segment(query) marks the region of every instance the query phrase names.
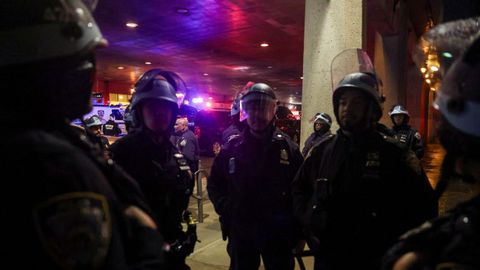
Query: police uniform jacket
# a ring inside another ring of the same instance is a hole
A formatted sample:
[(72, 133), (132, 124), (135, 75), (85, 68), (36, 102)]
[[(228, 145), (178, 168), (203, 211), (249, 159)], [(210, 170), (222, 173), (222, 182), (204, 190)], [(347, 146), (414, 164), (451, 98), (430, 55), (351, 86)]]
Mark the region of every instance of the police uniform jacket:
[(112, 154), (112, 158), (121, 166), (137, 181), (145, 195), (147, 202), (152, 209), (159, 225), (159, 229), (167, 242), (172, 243), (182, 235), (182, 230), (181, 223), (183, 211), (187, 209), (189, 198), (192, 192), (193, 186), (193, 182), (190, 169), (186, 161), (183, 156), (169, 140), (164, 140), (163, 144), (159, 145), (153, 142), (143, 130), (118, 139), (110, 148)]
[(413, 229), (402, 236), (401, 241), (391, 248), (386, 255), (382, 269), (392, 269), (396, 261), (404, 254), (410, 252), (416, 252), (423, 255), (422, 269), (480, 269), (480, 196), (476, 197), (466, 202), (459, 205), (446, 215), (422, 224), (422, 226)]
[[(139, 225), (125, 216), (123, 212), (128, 205), (136, 205), (149, 212), (141, 202), (141, 193), (135, 183), (111, 162), (107, 163), (99, 153), (96, 157), (91, 151), (92, 147), (85, 137), (78, 137), (73, 127), (65, 127), (60, 133), (35, 129), (2, 133), (0, 147), (3, 155), (8, 158), (3, 161), (1, 167), (2, 172), (6, 177), (2, 183), (1, 210), (3, 220), (0, 226), (3, 236), (1, 241), (4, 265), (13, 265), (19, 269), (149, 269), (161, 267), (161, 257), (162, 240), (157, 231)], [(121, 191), (129, 190), (128, 194)]]
[(118, 136), (121, 134), (121, 130), (119, 126), (115, 121), (110, 119), (102, 126), (102, 131), (104, 135), (111, 136)]
[(229, 141), (237, 136), (239, 136), (241, 132), (241, 131), (238, 126), (239, 125), (233, 124), (232, 124), (226, 128), (222, 133), (222, 143), (220, 144), (224, 145)]
[(199, 159), (199, 148), (198, 141), (193, 132), (189, 128), (188, 130), (176, 133), (170, 137), (171, 141), (184, 156), (187, 160), (194, 173), (197, 168), (197, 163)]
[(231, 140), (223, 147), (214, 161), (208, 181), (207, 189), (216, 211), (221, 217), (222, 224), (227, 234), (248, 239), (256, 238), (259, 242), (276, 234), (283, 239), (291, 236), (286, 234), (293, 234), (293, 225), (291, 185), (295, 174), (303, 159), (297, 145), (278, 129), (272, 127), (271, 135), (267, 139), (260, 140), (253, 137), (246, 128), (239, 137)]
[(423, 141), (422, 141), (420, 133), (416, 130), (412, 128), (408, 125), (402, 125), (400, 126), (393, 126), (393, 130), (395, 138), (397, 139), (399, 143), (404, 145), (407, 149), (410, 149), (415, 152), (415, 153), (418, 158), (422, 158), (424, 154), (424, 148)]
[(437, 208), (433, 192), (417, 158), (413, 157), (411, 151), (404, 151), (395, 144), (388, 141), (376, 131), (361, 137), (351, 138), (339, 130), (336, 135), (313, 148), (296, 176), (294, 184), (294, 200), (296, 216), (301, 220), (307, 232), (313, 234), (318, 240), (322, 251), (327, 257), (327, 261), (339, 269), (364, 265), (365, 269), (371, 267), (379, 267), (381, 257), (387, 248), (405, 231), (436, 215)]
[(304, 157), (307, 156), (307, 155), (311, 148), (325, 139), (331, 136), (331, 134), (330, 130), (329, 130), (321, 134), (317, 133), (319, 132), (314, 132), (309, 136), (305, 142), (305, 143), (304, 147), (302, 151), (302, 154)]

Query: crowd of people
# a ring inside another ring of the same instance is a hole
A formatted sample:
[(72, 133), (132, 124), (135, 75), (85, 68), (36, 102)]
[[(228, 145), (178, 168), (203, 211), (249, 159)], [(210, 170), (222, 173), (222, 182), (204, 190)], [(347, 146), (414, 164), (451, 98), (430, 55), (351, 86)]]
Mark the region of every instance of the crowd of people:
[[(384, 99), (379, 90), (379, 81), (375, 73), (355, 72), (347, 74), (333, 88), (332, 102), (334, 117), (340, 128), (333, 134), (331, 130), (333, 118), (321, 111), (312, 118), (313, 130), (302, 149), (274, 125), (278, 100), (273, 88), (264, 83), (249, 83), (234, 98), (231, 111), (232, 125), (225, 131), (221, 149), (214, 160), (207, 183), (208, 194), (218, 215), (233, 270), (258, 270), (262, 259), (266, 270), (294, 270), (293, 250), (307, 243), (315, 258), (314, 269), (478, 269), (480, 265), (479, 199), (480, 167), (480, 40), (477, 19), (440, 25), (428, 34), (438, 35), (457, 30), (469, 22), (477, 25), (477, 30), (463, 46), (451, 66), (443, 67), (443, 81), (434, 103), (442, 117), (440, 139), (447, 152), (441, 170), (441, 183), (447, 183), (455, 178), (470, 183), (477, 193), (474, 198), (458, 206), (445, 216), (438, 217), (437, 202), (439, 195), (430, 185), (420, 162), (425, 152), (420, 134), (408, 125), (410, 114), (402, 104), (395, 105), (389, 112), (393, 125), (391, 130), (380, 124)], [(159, 69), (149, 70), (136, 82), (128, 118), (134, 126), (111, 146), (103, 135), (120, 135), (114, 119), (103, 125), (95, 115), (86, 120), (83, 130), (70, 122), (85, 115), (90, 109), (89, 100), (95, 72), (95, 49), (108, 45), (93, 18), (87, 1), (5, 1), (0, 4), (0, 29), (10, 38), (1, 44), (0, 74), (7, 89), (15, 89), (5, 93), (6, 98), (25, 101), (21, 106), (1, 106), (3, 131), (0, 149), (6, 157), (1, 168), (8, 181), (4, 181), (5, 194), (2, 198), (3, 263), (21, 269), (190, 269), (185, 260), (194, 250), (198, 237), (187, 206), (194, 187), (193, 174), (198, 168), (198, 144), (186, 118), (180, 116), (176, 93), (182, 81), (176, 73)]]

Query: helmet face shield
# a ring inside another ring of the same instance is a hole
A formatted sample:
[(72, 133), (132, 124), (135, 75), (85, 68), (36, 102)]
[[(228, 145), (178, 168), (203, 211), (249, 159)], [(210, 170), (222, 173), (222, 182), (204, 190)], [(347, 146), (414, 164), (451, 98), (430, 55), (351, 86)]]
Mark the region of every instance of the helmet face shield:
[(242, 98), (240, 105), (240, 121), (247, 120), (248, 125), (255, 130), (262, 130), (266, 128), (270, 123), (273, 119), (275, 115), (276, 105), (276, 100), (267, 95), (259, 93), (254, 93)]

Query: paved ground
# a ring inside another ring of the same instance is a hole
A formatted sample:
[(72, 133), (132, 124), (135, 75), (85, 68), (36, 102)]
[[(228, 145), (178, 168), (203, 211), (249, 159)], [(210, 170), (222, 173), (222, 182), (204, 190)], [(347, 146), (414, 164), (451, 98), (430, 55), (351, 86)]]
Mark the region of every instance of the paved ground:
[[(226, 242), (221, 239), (220, 225), (216, 214), (205, 190), (206, 183), (206, 179), (204, 176), (201, 183), (204, 191), (203, 198), (203, 212), (204, 222), (197, 225), (198, 236), (201, 241), (197, 245), (194, 253), (187, 258), (187, 264), (194, 270), (211, 270), (220, 269), (224, 270), (228, 269), (229, 259), (226, 250)], [(454, 206), (458, 203), (467, 199), (473, 194), (472, 189), (466, 185), (459, 182), (453, 182), (438, 202), (441, 215)], [(432, 144), (428, 146), (423, 162), (424, 168), (428, 176), (432, 186), (436, 186), (439, 175), (439, 170), (444, 154), (444, 152), (440, 145)], [(213, 158), (202, 158), (201, 166), (209, 173), (211, 165)], [(198, 209), (198, 205), (196, 200), (192, 197), (190, 205), (192, 211), (196, 216)], [(303, 258), (307, 269), (313, 269), (313, 258)], [(297, 263), (295, 269), (300, 269)]]

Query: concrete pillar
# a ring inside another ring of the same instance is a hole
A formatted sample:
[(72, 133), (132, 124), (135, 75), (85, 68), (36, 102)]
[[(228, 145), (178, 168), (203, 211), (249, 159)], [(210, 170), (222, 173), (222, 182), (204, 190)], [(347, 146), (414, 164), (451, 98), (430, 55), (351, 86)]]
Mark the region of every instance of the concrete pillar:
[[(312, 118), (314, 114), (320, 111), (326, 112), (334, 118), (332, 103), (332, 89), (330, 66), (333, 58), (342, 51), (352, 48), (364, 48), (366, 31), (365, 22), (365, 0), (306, 0), (305, 18), (303, 79), (302, 101), (301, 148), (306, 140), (313, 130), (312, 124), (308, 120)], [(334, 131), (339, 127), (335, 122), (331, 129)]]

